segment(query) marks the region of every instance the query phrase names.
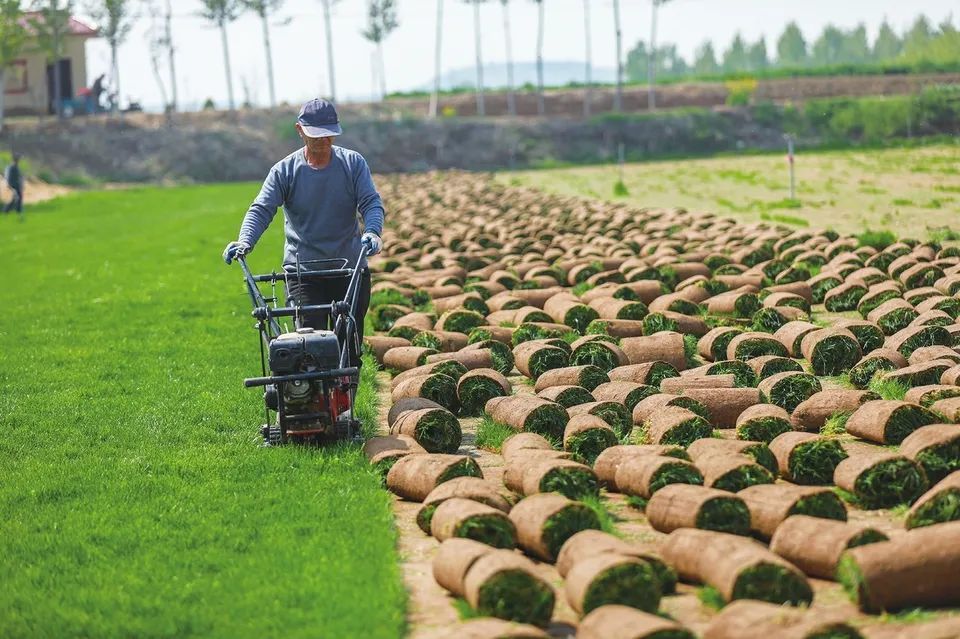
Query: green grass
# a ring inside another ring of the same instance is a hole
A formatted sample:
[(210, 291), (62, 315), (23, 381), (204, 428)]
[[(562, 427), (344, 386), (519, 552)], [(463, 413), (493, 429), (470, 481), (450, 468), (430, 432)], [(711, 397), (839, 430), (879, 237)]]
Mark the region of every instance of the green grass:
[[(256, 438), (263, 415), (260, 392), (243, 389), (241, 379), (259, 374), (259, 353), (239, 270), (219, 262), (223, 243), (235, 236), (241, 212), (257, 186), (237, 185), (86, 193), (31, 206), (26, 224), (0, 218), (5, 244), (1, 259), (8, 305), (0, 324), (0, 423), (5, 434), (0, 449), (5, 478), (0, 487), (0, 569), (3, 636), (70, 636), (209, 637), (276, 636), (399, 637), (405, 634), (405, 604), (389, 497), (357, 447), (261, 449)], [(255, 268), (269, 271), (279, 266), (282, 225), (276, 222), (250, 259)], [(370, 391), (362, 390), (357, 412), (368, 419), (374, 414)]]
[(868, 386), (869, 390), (879, 395), (883, 400), (903, 400), (909, 387), (905, 384), (896, 380), (889, 379), (885, 379), (881, 376), (876, 376), (870, 382)]
[(487, 415), (483, 415), (477, 425), (475, 444), (477, 447), (494, 452), (499, 453), (504, 440), (518, 432), (508, 425), (495, 421)]

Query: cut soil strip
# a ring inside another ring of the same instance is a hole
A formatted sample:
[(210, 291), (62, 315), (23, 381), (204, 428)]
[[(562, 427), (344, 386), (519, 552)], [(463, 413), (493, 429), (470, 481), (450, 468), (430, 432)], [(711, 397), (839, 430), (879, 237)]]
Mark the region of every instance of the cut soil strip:
[(826, 618), (815, 612), (789, 608), (765, 602), (748, 600), (739, 600), (728, 605), (712, 620), (704, 635), (704, 639), (754, 639), (777, 638), (804, 639), (862, 639), (862, 635), (855, 627), (835, 618)]
[(676, 622), (657, 615), (643, 612), (631, 607), (616, 605), (607, 605), (596, 609), (584, 617), (577, 630), (577, 639), (695, 639), (695, 635)]

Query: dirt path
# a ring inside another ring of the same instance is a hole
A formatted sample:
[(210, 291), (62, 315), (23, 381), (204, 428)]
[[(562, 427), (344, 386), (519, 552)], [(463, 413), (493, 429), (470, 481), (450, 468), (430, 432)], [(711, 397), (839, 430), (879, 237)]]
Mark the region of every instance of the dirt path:
[[(442, 639), (451, 636), (451, 628), (460, 618), (454, 600), (432, 579), (431, 562), (439, 544), (435, 539), (423, 533), (414, 521), (420, 504), (395, 499), (394, 512), (399, 534), (399, 549), (406, 586), (409, 594), (408, 617), (411, 639)], [(809, 579), (816, 595), (811, 609), (825, 615), (837, 616), (859, 625), (868, 639), (906, 639), (919, 636), (910, 621), (928, 621), (936, 618), (933, 613), (924, 613), (904, 620), (893, 617), (863, 615), (849, 600), (838, 583), (816, 579)], [(623, 495), (604, 493), (605, 503), (615, 522), (615, 526), (624, 539), (657, 550), (667, 536), (652, 529), (641, 511), (628, 505)], [(716, 611), (698, 600), (698, 587), (678, 583), (677, 594), (663, 598), (660, 610), (698, 634), (703, 633)], [(553, 565), (537, 562), (541, 573), (556, 589), (557, 605), (549, 632), (552, 637), (563, 638), (574, 637), (577, 617), (567, 604), (563, 591), (563, 582)], [(502, 478), (504, 461), (501, 455), (477, 448), (474, 444), (479, 418), (462, 418), (463, 442), (459, 452), (477, 460), (487, 479), (498, 481)], [(889, 511), (862, 511), (849, 507), (849, 521), (871, 525), (890, 535), (904, 534), (902, 516)], [(387, 412), (391, 404), (389, 374), (380, 373), (380, 430), (387, 433)], [(533, 388), (520, 377), (510, 377), (516, 393), (531, 393)]]

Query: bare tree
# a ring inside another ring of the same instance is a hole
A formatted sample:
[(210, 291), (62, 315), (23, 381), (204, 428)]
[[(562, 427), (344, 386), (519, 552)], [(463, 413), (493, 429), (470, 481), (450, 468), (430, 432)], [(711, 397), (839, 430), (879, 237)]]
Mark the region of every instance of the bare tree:
[(331, 101), (336, 101), (335, 75), (334, 58), (334, 50), (332, 36), (332, 30), (331, 7), (341, 0), (321, 0), (323, 6), (325, 27), (327, 52), (329, 92)]
[(134, 16), (131, 9), (129, 0), (97, 0), (88, 6), (87, 11), (98, 25), (100, 35), (106, 39), (111, 51), (111, 67), (112, 83), (118, 99), (112, 103), (115, 112), (119, 109), (120, 83), (120, 78), (118, 62), (118, 51), (119, 47), (129, 34), (133, 24)]
[(651, 27), (650, 48), (648, 58), (648, 107), (651, 111), (656, 109), (655, 96), (655, 80), (657, 60), (657, 47), (656, 43), (658, 10), (661, 5), (666, 4), (670, 0), (651, 0)]
[(36, 35), (38, 47), (44, 54), (48, 64), (52, 64), (53, 78), (53, 94), (54, 110), (58, 117), (62, 119), (64, 115), (62, 100), (62, 77), (60, 61), (65, 56), (66, 37), (69, 32), (70, 19), (73, 9), (73, 0), (36, 0), (33, 6), (35, 13), (28, 18), (32, 28)]
[(266, 67), (268, 79), (268, 86), (271, 108), (276, 106), (276, 98), (272, 57), (270, 36), (269, 29), (269, 19), (270, 15), (279, 9), (284, 0), (241, 0), (243, 6), (258, 15), (261, 20), (266, 60)]
[(538, 89), (537, 101), (538, 109), (538, 115), (544, 115), (545, 111), (544, 94), (543, 67), (543, 53), (544, 25), (545, 13), (544, 0), (533, 0), (538, 6), (538, 19), (536, 64)]
[(235, 104), (227, 34), (226, 26), (239, 16), (240, 8), (238, 0), (200, 0), (203, 6), (202, 16), (220, 29), (221, 35), (228, 94), (229, 111), (235, 110)]
[(434, 84), (429, 107), (429, 117), (436, 118), (438, 113), (439, 95), (440, 91), (441, 77), (442, 44), (443, 24), (443, 0), (437, 0), (436, 17), (435, 45), (434, 60)]
[(165, 113), (170, 113), (167, 91), (161, 73), (161, 59), (166, 47), (165, 39), (166, 35), (160, 10), (156, 3), (151, 0), (147, 0), (146, 5), (147, 14), (151, 19), (146, 33), (152, 71), (164, 106)]
[(583, 111), (584, 117), (589, 117), (591, 114), (592, 90), (592, 55), (591, 38), (590, 15), (590, 0), (583, 0), (584, 20), (585, 46), (585, 87)]
[(508, 114), (511, 116), (516, 116), (516, 100), (514, 82), (514, 66), (512, 52), (512, 42), (509, 11), (509, 0), (501, 0), (502, 8), (505, 39), (505, 47), (507, 71), (507, 84), (508, 91), (507, 98)]
[(487, 0), (466, 0), (467, 3), (473, 5), (474, 17), (475, 53), (476, 57), (476, 108), (478, 116), (485, 116), (483, 70), (481, 39), (480, 5)]
[(171, 88), (171, 101), (169, 107), (171, 113), (176, 112), (178, 104), (178, 94), (175, 67), (175, 50), (172, 37), (172, 29), (171, 25), (172, 13), (171, 0), (166, 0), (165, 4), (164, 21), (164, 31), (163, 44), (167, 49)]
[(385, 70), (383, 50), (383, 42), (398, 25), (395, 0), (369, 0), (368, 9), (368, 26), (362, 33), (365, 39), (375, 44), (379, 70), (379, 78), (381, 99), (385, 99), (387, 93), (386, 89)]
[(5, 81), (5, 75), (8, 68), (20, 54), (26, 41), (26, 30), (21, 21), (23, 14), (21, 0), (0, 0), (0, 133), (3, 129)]
[(614, 110), (618, 112), (622, 111), (623, 74), (622, 53), (622, 39), (619, 0), (613, 0), (615, 29), (616, 57), (617, 62), (616, 71), (616, 91), (614, 101)]

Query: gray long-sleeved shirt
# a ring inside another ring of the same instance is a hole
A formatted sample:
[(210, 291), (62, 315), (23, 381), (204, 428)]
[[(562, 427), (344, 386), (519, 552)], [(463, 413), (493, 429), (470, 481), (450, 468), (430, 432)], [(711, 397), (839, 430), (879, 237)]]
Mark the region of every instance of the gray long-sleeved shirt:
[(304, 148), (298, 149), (272, 167), (258, 195), (245, 215), (238, 238), (253, 248), (270, 223), (281, 205), (284, 209), (285, 248), (283, 264), (296, 264), (298, 252), (300, 262), (319, 259), (346, 258), (351, 267), (360, 255), (360, 230), (357, 216), (358, 210), (364, 222), (364, 231), (381, 235), (384, 217), (382, 200), (373, 183), (368, 165), (360, 153), (333, 145), (330, 163), (322, 169), (312, 168), (306, 161)]

